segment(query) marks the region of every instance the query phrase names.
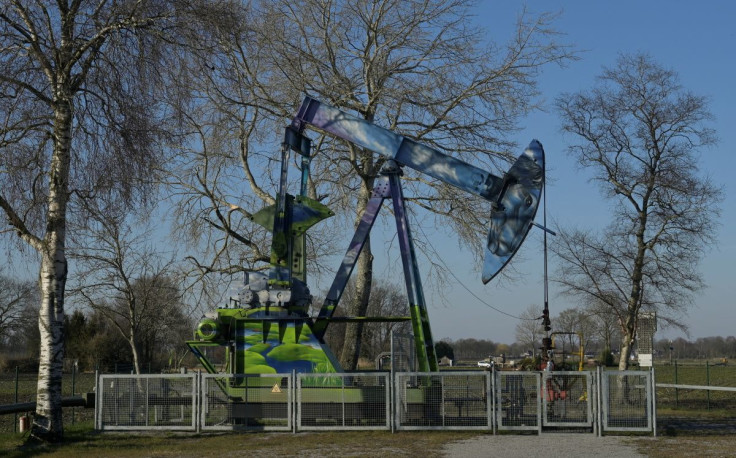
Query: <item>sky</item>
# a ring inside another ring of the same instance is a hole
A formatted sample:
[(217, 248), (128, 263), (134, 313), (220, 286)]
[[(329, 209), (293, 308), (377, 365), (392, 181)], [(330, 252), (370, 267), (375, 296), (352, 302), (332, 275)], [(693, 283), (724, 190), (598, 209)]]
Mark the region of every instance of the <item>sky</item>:
[[(681, 1), (609, 1), (527, 1), (527, 9), (532, 12), (561, 12), (553, 26), (564, 35), (558, 38), (574, 45), (580, 52), (581, 59), (564, 68), (547, 67), (539, 78), (539, 87), (547, 111), (532, 114), (521, 121), (522, 130), (511, 137), (520, 145), (527, 145), (531, 139), (538, 139), (544, 145), (547, 164), (547, 222), (598, 230), (609, 222), (610, 208), (597, 187), (588, 181), (586, 172), (579, 169), (565, 151), (573, 139), (560, 133), (560, 122), (551, 105), (555, 97), (563, 93), (590, 89), (604, 66), (614, 66), (619, 53), (647, 52), (660, 64), (677, 72), (683, 87), (697, 94), (709, 97), (719, 144), (702, 152), (701, 171), (710, 175), (714, 182), (723, 186), (725, 192), (717, 243), (700, 264), (700, 270), (707, 285), (695, 298), (695, 303), (684, 320), (689, 328), (689, 336), (675, 330), (660, 329), (654, 339), (683, 337), (691, 339), (702, 337), (735, 335), (736, 313), (733, 309), (736, 273), (736, 189), (729, 178), (736, 165), (736, 121), (734, 79), (736, 72), (736, 33), (732, 23), (736, 16), (736, 3), (724, 1), (689, 2)], [(514, 281), (492, 281), (486, 286), (480, 282), (481, 271), (470, 262), (472, 255), (452, 243), (438, 242), (433, 245), (460, 280), (450, 277), (442, 296), (429, 293), (431, 286), (424, 281), (434, 339), (485, 338), (498, 342), (513, 343), (518, 314), (532, 304), (543, 305), (544, 298), (542, 232), (534, 228), (514, 260), (517, 277)], [(476, 19), (494, 41), (505, 42), (510, 35), (522, 4), (514, 1), (480, 1)], [(555, 283), (549, 282), (549, 305), (552, 318), (566, 308), (577, 305), (573, 299), (560, 295)], [(555, 261), (550, 254), (549, 275), (554, 276)], [(543, 215), (541, 206), (536, 221), (541, 223)]]
[[(717, 243), (699, 266), (707, 287), (697, 295), (694, 305), (685, 319), (690, 331), (688, 336), (673, 330), (660, 330), (654, 338), (725, 336), (735, 335), (736, 312), (732, 311), (736, 294), (736, 187), (728, 180), (736, 166), (736, 111), (736, 93), (733, 82), (736, 71), (736, 31), (732, 23), (736, 16), (736, 2), (726, 1), (687, 2), (674, 0), (597, 2), (589, 1), (536, 0), (525, 3), (529, 12), (560, 12), (553, 25), (562, 35), (558, 39), (575, 46), (581, 59), (562, 68), (549, 65), (539, 77), (539, 88), (546, 111), (533, 113), (520, 121), (520, 130), (510, 137), (523, 147), (536, 138), (544, 144), (547, 167), (547, 221), (566, 227), (574, 226), (597, 231), (609, 222), (610, 205), (565, 152), (572, 139), (562, 135), (558, 118), (552, 109), (552, 102), (559, 94), (590, 89), (604, 66), (613, 66), (619, 53), (647, 52), (659, 63), (676, 71), (683, 86), (697, 94), (709, 97), (719, 142), (716, 147), (702, 151), (702, 170), (724, 187), (725, 197)], [(482, 284), (480, 267), (472, 261), (473, 255), (453, 240), (441, 237), (430, 227), (412, 227), (416, 235), (429, 235), (430, 246), (417, 248), (434, 339), (483, 338), (505, 343), (514, 343), (518, 316), (531, 305), (543, 305), (544, 298), (542, 232), (534, 228), (513, 261), (513, 279), (495, 279), (486, 285)], [(522, 2), (480, 0), (475, 11), (477, 24), (487, 31), (489, 39), (504, 44), (513, 34), (516, 19), (522, 8)], [(381, 238), (392, 248), (379, 265), (389, 269), (388, 275), (400, 286), (402, 276), (394, 228), (377, 226), (373, 231), (374, 249)], [(561, 295), (552, 281), (549, 285), (549, 307), (553, 318), (563, 310), (578, 305), (571, 299)], [(448, 267), (452, 273), (441, 283), (427, 271), (428, 257)], [(329, 285), (330, 278), (310, 287), (314, 295)], [(556, 261), (550, 255), (549, 264), (550, 278), (555, 275)], [(23, 263), (28, 269), (27, 276), (34, 279), (37, 274), (30, 265)], [(541, 207), (536, 220), (541, 223), (543, 215)]]

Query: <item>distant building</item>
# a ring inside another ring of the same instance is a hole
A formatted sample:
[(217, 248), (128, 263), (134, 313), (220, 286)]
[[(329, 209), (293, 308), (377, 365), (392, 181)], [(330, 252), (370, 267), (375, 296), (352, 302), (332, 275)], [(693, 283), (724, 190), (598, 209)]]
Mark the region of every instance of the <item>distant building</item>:
[(438, 362), (439, 366), (453, 366), (453, 360), (446, 356), (441, 357)]

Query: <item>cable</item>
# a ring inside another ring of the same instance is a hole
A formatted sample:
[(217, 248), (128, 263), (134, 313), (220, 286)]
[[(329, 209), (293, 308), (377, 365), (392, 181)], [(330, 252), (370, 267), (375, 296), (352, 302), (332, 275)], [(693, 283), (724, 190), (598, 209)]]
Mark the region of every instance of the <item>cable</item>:
[(536, 321), (538, 318), (525, 318), (514, 315), (499, 309), (486, 302), (478, 296), (472, 291), (454, 274), (453, 270), (449, 268), (437, 251), (431, 243), (428, 236), (424, 232), (420, 224), (417, 226), (424, 237), (428, 246), (430, 247), (436, 258), (457, 282), (461, 286), (472, 296), (484, 305), (504, 315), (523, 321)]

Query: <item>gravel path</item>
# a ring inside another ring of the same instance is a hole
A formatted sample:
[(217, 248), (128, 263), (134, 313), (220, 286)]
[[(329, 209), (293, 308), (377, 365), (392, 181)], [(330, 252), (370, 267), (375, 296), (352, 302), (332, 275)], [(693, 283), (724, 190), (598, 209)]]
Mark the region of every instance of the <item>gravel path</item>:
[(472, 457), (497, 456), (506, 458), (553, 457), (576, 458), (587, 458), (594, 457), (617, 458), (645, 457), (634, 446), (630, 445), (627, 438), (611, 436), (597, 437), (592, 434), (576, 434), (554, 433), (555, 434), (529, 435), (486, 435), (450, 444), (444, 448), (444, 455), (448, 457)]

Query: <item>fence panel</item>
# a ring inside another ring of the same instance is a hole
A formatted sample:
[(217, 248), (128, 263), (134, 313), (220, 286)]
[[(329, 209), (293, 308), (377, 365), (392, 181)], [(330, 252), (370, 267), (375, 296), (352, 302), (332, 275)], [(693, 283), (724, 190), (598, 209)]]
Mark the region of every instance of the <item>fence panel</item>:
[(540, 392), (541, 382), (541, 374), (537, 372), (521, 372), (499, 371), (496, 375), (496, 421), (498, 430), (532, 430), (541, 431), (541, 396)]
[(593, 416), (591, 403), (592, 383), (592, 374), (588, 372), (561, 371), (557, 372), (544, 372), (542, 376), (543, 426), (560, 427), (593, 427)]
[(653, 427), (652, 396), (652, 385), (651, 372), (645, 371), (604, 371), (602, 375), (602, 432), (613, 431), (652, 431)]
[(200, 429), (205, 430), (257, 430), (288, 431), (292, 430), (293, 381), (291, 374), (204, 374), (202, 378), (201, 392)]
[(473, 429), (488, 430), (492, 428), (492, 400), (488, 395), (491, 391), (491, 376), (489, 372), (443, 372), (439, 373), (395, 373), (395, 429), (442, 429), (469, 430)]
[(390, 429), (390, 373), (331, 373), (329, 374), (297, 374), (297, 430), (343, 430)]
[(148, 430), (153, 429), (196, 430), (197, 380), (197, 374), (145, 375), (117, 375), (100, 375), (97, 389), (97, 428), (101, 430)]

